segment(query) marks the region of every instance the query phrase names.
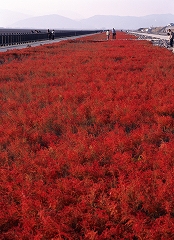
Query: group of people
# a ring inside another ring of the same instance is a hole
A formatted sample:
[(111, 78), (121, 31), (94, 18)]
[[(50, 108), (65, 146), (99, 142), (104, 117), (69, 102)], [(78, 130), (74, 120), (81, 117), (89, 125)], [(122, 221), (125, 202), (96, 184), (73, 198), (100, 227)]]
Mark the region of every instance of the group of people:
[[(112, 39), (116, 39), (116, 31), (114, 27), (112, 30)], [(107, 40), (109, 40), (110, 36), (110, 31), (108, 30), (107, 29), (106, 34)]]
[(41, 31), (39, 30), (31, 30), (31, 33), (41, 33)]
[(50, 40), (54, 40), (55, 36), (55, 33), (54, 28), (51, 32), (48, 28), (47, 32), (49, 41)]
[[(169, 37), (170, 47), (173, 47), (174, 36), (174, 32), (170, 29), (169, 28), (168, 33)], [(116, 31), (114, 27), (112, 30), (112, 39), (116, 39)], [(106, 33), (106, 37), (108, 41), (110, 37), (110, 30), (107, 30)]]

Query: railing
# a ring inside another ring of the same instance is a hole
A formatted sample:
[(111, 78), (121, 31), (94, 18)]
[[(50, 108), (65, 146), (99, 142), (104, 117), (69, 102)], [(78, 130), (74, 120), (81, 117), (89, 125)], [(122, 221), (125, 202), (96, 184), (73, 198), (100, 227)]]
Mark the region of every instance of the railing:
[[(5, 46), (12, 45), (23, 44), (33, 42), (48, 40), (49, 38), (48, 34), (47, 32), (27, 33), (18, 33), (14, 32), (16, 33), (8, 33), (0, 34), (0, 46)], [(78, 36), (82, 35), (96, 33), (100, 31), (87, 30), (83, 30), (71, 31), (66, 30), (64, 31), (55, 31), (54, 38), (58, 38), (74, 36)]]

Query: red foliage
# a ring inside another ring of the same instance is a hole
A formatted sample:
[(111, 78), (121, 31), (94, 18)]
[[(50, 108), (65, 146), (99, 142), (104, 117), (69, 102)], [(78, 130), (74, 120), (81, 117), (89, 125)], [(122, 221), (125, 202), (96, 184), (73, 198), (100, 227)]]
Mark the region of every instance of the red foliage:
[(45, 240), (50, 239), (65, 240), (72, 239), (76, 240), (139, 239), (165, 240), (174, 238), (174, 177), (174, 78), (174, 56), (168, 50), (153, 46), (149, 41), (138, 41), (135, 37), (118, 31), (116, 40), (105, 41), (105, 33), (28, 49), (11, 51), (0, 55), (0, 102), (1, 106), (0, 113), (1, 201), (2, 210), (0, 218), (0, 226), (2, 239)]

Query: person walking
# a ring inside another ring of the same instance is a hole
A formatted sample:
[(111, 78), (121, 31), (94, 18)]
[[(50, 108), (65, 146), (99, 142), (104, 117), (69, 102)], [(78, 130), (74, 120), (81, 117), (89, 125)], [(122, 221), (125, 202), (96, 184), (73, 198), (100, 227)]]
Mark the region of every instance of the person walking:
[(110, 32), (111, 31), (107, 30), (106, 33), (107, 40), (109, 40)]
[(116, 31), (114, 27), (112, 30), (112, 39), (116, 39)]
[(55, 36), (55, 31), (53, 29), (51, 33), (52, 40), (54, 40)]
[(170, 44), (170, 47), (173, 47), (173, 42), (174, 36), (174, 32), (171, 31), (171, 29), (169, 29), (168, 32)]
[(51, 39), (51, 33), (49, 29), (47, 30), (48, 38), (50, 41)]

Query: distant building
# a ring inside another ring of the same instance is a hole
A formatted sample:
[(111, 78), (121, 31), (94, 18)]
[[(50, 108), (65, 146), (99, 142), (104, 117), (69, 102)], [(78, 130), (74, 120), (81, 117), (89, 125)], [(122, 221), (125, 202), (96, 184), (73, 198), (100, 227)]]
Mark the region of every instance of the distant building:
[(167, 26), (167, 27), (170, 26), (174, 26), (174, 23), (169, 23)]
[(166, 27), (165, 31), (166, 30), (167, 33), (168, 29), (172, 29), (170, 30), (174, 31), (174, 23), (169, 23)]
[(143, 32), (147, 32), (147, 28), (139, 28), (138, 31)]

